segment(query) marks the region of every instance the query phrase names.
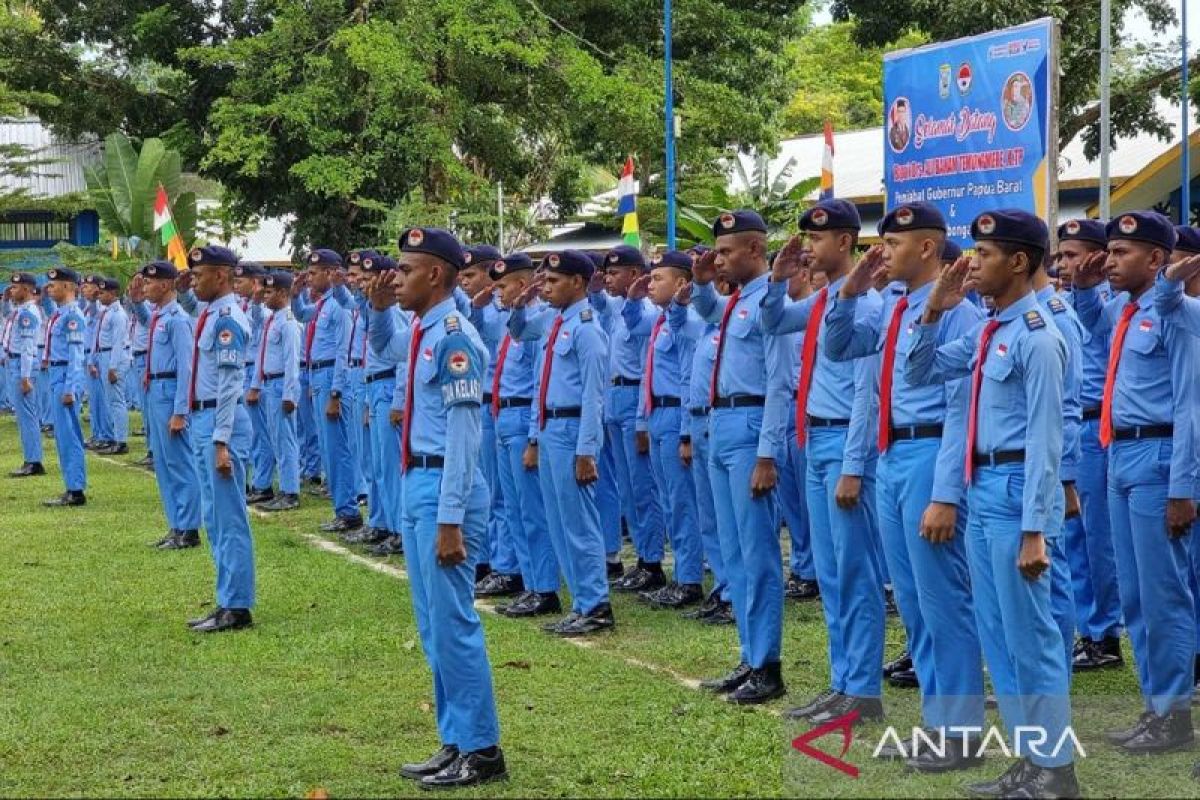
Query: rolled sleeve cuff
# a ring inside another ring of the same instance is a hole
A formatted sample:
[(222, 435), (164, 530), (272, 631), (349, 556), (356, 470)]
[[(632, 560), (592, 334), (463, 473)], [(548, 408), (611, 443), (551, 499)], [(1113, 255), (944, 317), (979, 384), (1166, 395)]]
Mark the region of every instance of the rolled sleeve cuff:
[(465, 509), (460, 506), (440, 503), (438, 509), (437, 521), (439, 525), (443, 524), (450, 525), (461, 525), (465, 517)]

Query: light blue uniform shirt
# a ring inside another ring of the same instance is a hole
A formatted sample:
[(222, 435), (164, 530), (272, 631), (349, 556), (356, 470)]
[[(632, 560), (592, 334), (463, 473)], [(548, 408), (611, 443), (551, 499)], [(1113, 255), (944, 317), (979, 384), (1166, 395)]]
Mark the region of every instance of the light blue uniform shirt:
[[(236, 296), (231, 293), (212, 301), (201, 312), (197, 322), (198, 339), (195, 346), (197, 350), (195, 381), (195, 401), (200, 402), (215, 400), (216, 404), (212, 441), (229, 443), (239, 402), (242, 398), (245, 372), (245, 349), (251, 335), (251, 325)], [(204, 320), (202, 330), (199, 320)]]
[(109, 356), (109, 368), (121, 372), (127, 370), (131, 363), (131, 356), (128, 345), (128, 316), (119, 302), (115, 301), (107, 306), (99, 305), (92, 341), (93, 347), (88, 366), (98, 366), (100, 355), (106, 351)]
[[(1025, 450), (1021, 531), (1029, 532), (1053, 531), (1059, 522), (1048, 518), (1059, 491), (1063, 435), (1062, 397), (1067, 358), (1066, 345), (1032, 291), (994, 317), (1000, 324), (993, 334), (983, 365), (977, 412), (976, 454)], [(985, 321), (981, 321), (970, 334), (938, 346), (938, 325), (916, 325), (916, 338), (908, 355), (905, 377), (912, 384), (938, 384), (973, 374)], [(960, 429), (944, 434), (967, 441), (970, 409)]]
[(268, 376), (279, 376), (272, 380), (282, 380), (282, 400), (300, 403), (300, 385), (299, 381), (301, 338), (301, 328), (289, 306), (275, 310), (265, 309), (266, 314), (262, 331), (266, 335), (265, 346), (260, 342), (261, 361), (256, 358), (253, 368), (251, 387), (261, 390)]
[[(151, 374), (175, 373), (176, 391), (173, 403), (172, 413), (180, 416), (189, 414), (188, 401), (188, 390), (190, 385), (194, 335), (194, 320), (186, 313), (177, 300), (173, 300), (155, 314), (151, 311), (148, 303), (136, 303), (131, 306), (132, 313), (144, 326), (154, 321), (154, 330), (148, 334), (147, 345), (153, 336), (153, 347), (147, 355), (150, 359), (149, 370)], [(136, 378), (141, 382), (143, 375)]]
[(73, 395), (78, 399), (82, 395), (85, 385), (85, 333), (87, 325), (82, 312), (77, 305), (69, 303), (58, 307), (51, 317), (48, 332), (48, 347), (43, 357), (51, 369), (55, 369), (57, 365), (62, 365), (66, 369), (64, 391)]
[(31, 300), (17, 307), (16, 317), (8, 332), (8, 337), (4, 347), (6, 356), (12, 359), (11, 365), (19, 369), (19, 377), (23, 379), (32, 378), (39, 368), (38, 357), (39, 332), (43, 325), (42, 316), (35, 302)]
[(1039, 303), (1049, 314), (1063, 338), (1067, 349), (1067, 362), (1065, 374), (1063, 402), (1064, 427), (1063, 434), (1063, 454), (1060, 475), (1062, 481), (1076, 481), (1081, 454), (1082, 404), (1081, 406), (1083, 344), (1084, 334), (1083, 328), (1070, 304), (1056, 292), (1053, 286), (1048, 285), (1036, 293)]
[[(481, 309), (472, 307), (470, 311), (470, 319), (489, 352), (489, 359), (484, 377), (484, 393), (490, 393), (494, 377), (494, 372), (498, 357), (500, 346), (507, 329), (507, 323), (511, 312), (501, 308), (494, 300)], [(510, 348), (509, 357), (513, 354)], [(507, 361), (504, 369), (508, 369)]]
[[(653, 385), (649, 389), (653, 397), (676, 397), (683, 400), (686, 393), (692, 358), (696, 340), (706, 324), (699, 316), (685, 307), (682, 327), (691, 329), (687, 332), (673, 330), (668, 320), (669, 310), (678, 305), (673, 302), (666, 308), (638, 303), (626, 303), (622, 311), (626, 328), (634, 335), (645, 334), (647, 345), (647, 366), (649, 362), (649, 348), (652, 340), (654, 349), (653, 376), (643, 373), (639, 402), (639, 429), (646, 429), (645, 423), (652, 410), (645, 405), (647, 390), (646, 381), (652, 377)], [(657, 337), (653, 336), (654, 327), (662, 320)]]
[[(296, 318), (305, 325), (301, 352), (302, 366), (307, 368), (307, 362), (333, 361), (330, 390), (346, 393), (347, 389), (348, 351), (351, 333), (351, 314), (332, 298), (332, 290), (328, 290), (316, 303), (310, 303), (300, 294), (292, 299), (292, 309)], [(310, 351), (305, 352), (308, 342), (308, 327), (314, 319), (315, 324)]]
[[(576, 456), (597, 457), (603, 441), (603, 405), (604, 391), (607, 384), (608, 344), (605, 334), (594, 318), (594, 311), (585, 297), (561, 311), (562, 323), (555, 339), (547, 342), (547, 350), (543, 355), (543, 360), (554, 353), (549, 385), (546, 389), (546, 408), (551, 409), (576, 407), (581, 409), (578, 438), (575, 452)], [(535, 405), (541, 389), (540, 373), (535, 388)], [(535, 406), (533, 417), (537, 416), (538, 410)], [(519, 309), (512, 317), (518, 317)]]

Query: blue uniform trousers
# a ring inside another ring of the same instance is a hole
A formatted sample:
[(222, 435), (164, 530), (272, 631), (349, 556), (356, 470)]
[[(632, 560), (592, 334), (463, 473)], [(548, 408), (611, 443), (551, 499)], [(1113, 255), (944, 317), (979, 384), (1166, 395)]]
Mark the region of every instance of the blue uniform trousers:
[(101, 405), (105, 406), (105, 429), (107, 433), (104, 440), (122, 443), (127, 442), (129, 425), (128, 402), (125, 393), (124, 375), (119, 375), (117, 382), (111, 383), (108, 378), (112, 352), (98, 354), (99, 374), (97, 381), (100, 391), (93, 403), (94, 408)]
[(510, 501), (505, 504), (506, 528), (512, 540), (513, 547), (526, 590), (545, 593), (559, 591), (559, 567), (549, 533), (538, 469), (528, 470), (523, 467), (523, 454), (527, 444), (531, 409), (527, 407), (502, 408), (496, 424), (497, 466), (500, 490)]
[(98, 377), (91, 377), (89, 367), (86, 387), (90, 416), (91, 440), (96, 441), (113, 441), (112, 422), (109, 415), (109, 408), (104, 393), (103, 385), (106, 381), (106, 373), (101, 369)]
[[(1024, 480), (1023, 464), (976, 468), (969, 492), (968, 552), (978, 633), (1004, 723), (1016, 753), (1045, 768), (1065, 765), (1074, 759), (1069, 747), (1064, 746), (1058, 753), (1047, 753), (1058, 743), (1071, 718), (1069, 665), (1065, 662), (1062, 632), (1053, 615), (1051, 595), (1052, 572), (1043, 573), (1036, 581), (1025, 578), (1016, 567), (1023, 537), (1021, 529)], [(1039, 726), (1047, 738), (1040, 754), (1029, 750), (1030, 736), (1016, 737), (1017, 726)], [(1060, 489), (1049, 511), (1051, 520), (1062, 517), (1062, 494)]]
[(365, 494), (369, 496), (368, 484), (370, 477), (369, 460), (369, 448), (366, 444), (366, 434), (363, 423), (363, 413), (365, 385), (363, 381), (363, 370), (360, 366), (347, 369), (347, 388), (343, 395), (342, 404), (346, 407), (347, 427), (347, 438), (353, 472), (352, 485), (355, 498)]
[[(252, 442), (249, 486), (255, 490), (271, 489), (275, 463), (275, 458), (272, 449), (270, 430), (270, 422), (267, 417), (265, 406), (260, 397), (259, 403), (247, 406), (247, 411), (250, 418), (252, 434)], [(249, 389), (255, 367), (251, 364), (246, 367), (245, 374), (244, 391)]]
[(332, 366), (310, 372), (310, 388), (312, 413), (319, 440), (323, 469), (330, 492), (335, 513), (338, 517), (351, 518), (359, 516), (357, 501), (356, 472), (351, 453), (349, 421), (350, 403), (344, 397), (339, 416), (335, 419), (328, 418), (325, 412), (330, 396), (333, 373)]
[(589, 613), (601, 604), (610, 602), (606, 572), (604, 538), (600, 528), (595, 485), (581, 486), (576, 482), (575, 454), (580, 424), (578, 419), (548, 419), (539, 436), (539, 477), (552, 545), (559, 565), (563, 572), (572, 597), (572, 609), (579, 614)]
[(80, 418), (80, 410), (81, 398), (75, 394), (73, 405), (69, 407), (62, 405), (61, 399), (67, 390), (66, 383), (67, 367), (52, 367), (48, 371), (52, 399), (54, 434), (57, 453), (63, 476), (65, 488), (69, 491), (84, 491), (86, 487), (86, 464), (83, 445), (83, 436)]
[(7, 359), (0, 358), (0, 410), (10, 410), (12, 407), (10, 399), (10, 392), (8, 383), (11, 369)]
[(713, 588), (723, 602), (729, 602), (731, 594), (717, 526), (717, 517), (710, 480), (710, 447), (708, 414), (691, 416), (690, 425), (693, 447), (693, 461), (690, 473), (693, 481), (696, 499), (696, 515), (704, 557), (714, 576)]
[(925, 724), (932, 727), (984, 725), (984, 697), (981, 646), (975, 626), (963, 622), (973, 617), (966, 541), (967, 513), (964, 506), (958, 509), (954, 539), (934, 545), (920, 535), (920, 522), (932, 496), (934, 473), (930, 466), (935, 462), (941, 441), (938, 437), (894, 442), (877, 462), (877, 507), (880, 532), (909, 646), (919, 680)]
[(783, 577), (776, 490), (759, 497), (751, 497), (751, 479), (757, 460), (757, 449), (763, 414), (762, 408), (745, 407), (729, 409), (715, 409), (710, 413), (709, 472), (723, 559), (730, 587), (730, 597), (738, 630), (742, 661), (756, 669), (780, 660), (782, 631)]
[(812, 580), (816, 578), (812, 555), (806, 494), (807, 470), (807, 452), (797, 443), (794, 421), (788, 427), (785, 452), (777, 460), (780, 486), (779, 499), (782, 516), (789, 532), (790, 546), (789, 565), (791, 574), (803, 579)]
[(273, 460), (272, 467), (267, 472), (262, 488), (271, 487), (273, 474), (277, 469), (280, 491), (289, 494), (299, 494), (299, 461), (297, 423), (303, 401), (297, 403), (297, 408), (287, 415), (283, 410), (283, 378), (264, 379), (258, 405), (266, 426), (265, 434), (269, 438), (270, 452)]
[(1124, 619), (1133, 647), (1139, 680), (1147, 709), (1161, 715), (1176, 709), (1188, 709), (1194, 688), (1194, 659), (1196, 639), (1196, 619), (1190, 582), (1189, 538), (1196, 534), (1176, 538), (1169, 535), (1165, 524), (1172, 445), (1170, 439), (1145, 439), (1113, 442), (1109, 449), (1109, 507)]
[(143, 379), (145, 372), (145, 353), (133, 356), (131, 368), (124, 375), (125, 394), (128, 399), (130, 409), (144, 412), (145, 406), (145, 393), (143, 387)]
[(480, 464), (491, 495), (491, 507), (489, 515), (488, 534), (489, 548), (485, 555), (492, 569), (500, 574), (511, 575), (520, 574), (520, 564), (515, 549), (514, 534), (509, 532), (505, 504), (505, 494), (500, 490), (498, 466), (496, 422), (491, 413), (489, 400), (482, 407), (481, 453)]
[[(395, 534), (400, 534), (403, 517), (403, 485), (400, 468), (400, 430), (390, 422), (390, 409), (395, 386), (395, 378), (377, 380), (366, 386), (369, 398), (371, 415), (369, 430), (371, 444), (373, 471), (376, 475), (376, 486), (379, 508), (382, 513), (382, 522), (372, 523)], [(371, 499), (371, 518), (376, 520), (375, 513), (376, 499)]]
[(177, 383), (175, 379), (160, 379), (151, 381), (145, 394), (144, 419), (148, 446), (155, 455), (153, 465), (164, 513), (169, 527), (174, 530), (198, 530), (201, 526), (200, 485), (191, 442), (191, 430), (187, 425), (181, 433), (172, 435), (168, 428), (173, 409)]
[[(370, 527), (391, 531), (386, 504), (381, 485), (382, 475), (376, 467), (378, 463), (371, 427), (375, 423), (372, 417), (372, 407), (370, 387), (361, 381), (354, 389), (355, 406), (351, 420), (352, 428), (358, 435), (359, 468), (363, 489), (367, 495), (368, 511), (367, 523)], [(391, 427), (386, 411), (381, 424)]]
[(682, 410), (678, 407), (663, 407), (652, 410), (648, 423), (650, 442), (650, 459), (657, 498), (661, 504), (661, 514), (666, 521), (674, 559), (674, 580), (681, 584), (701, 584), (703, 580), (703, 560), (701, 538), (697, 523), (695, 487), (691, 475), (691, 467), (685, 466), (679, 456)]
[(35, 373), (31, 378), (33, 387), (28, 394), (21, 393), (20, 367), (6, 369), (5, 380), (15, 413), (22, 448), (24, 463), (41, 463), (43, 455), (40, 427), (40, 416), (38, 394), (39, 375)]
[(297, 411), (297, 428), (300, 475), (303, 480), (322, 477), (321, 453), (316, 422), (313, 413), (313, 406), (310, 396), (310, 386), (308, 370), (302, 368), (300, 372), (300, 398)]
[(625, 515), (623, 501), (620, 490), (620, 481), (625, 472), (623, 465), (618, 467), (615, 447), (608, 442), (608, 426), (605, 425), (605, 442), (598, 460), (599, 470), (599, 478), (595, 485), (595, 490), (604, 540), (606, 554), (614, 559), (622, 548), (622, 520)]
[(51, 395), (51, 383), (48, 368), (43, 367), (39, 373), (39, 379), (36, 384), (38, 397), (38, 407), (41, 425), (53, 425), (55, 412), (53, 407), (57, 402)]
[(639, 386), (615, 386), (609, 390), (613, 393), (614, 421), (605, 423), (606, 435), (605, 448), (612, 447), (619, 489), (633, 544), (639, 558), (650, 563), (661, 562), (664, 553), (665, 535), (664, 523), (654, 485), (649, 456), (638, 454), (636, 444), (636, 417), (640, 394)]
[(215, 447), (212, 442), (215, 409), (196, 410), (191, 413), (190, 422), (194, 459), (199, 476), (202, 512), (212, 551), (216, 572), (216, 599), (218, 607), (251, 609), (255, 602), (255, 567), (252, 537), (245, 497), (246, 473), (251, 451), (251, 425), (245, 408), (239, 404), (228, 447), (232, 468), (231, 477), (225, 477), (217, 472), (215, 464)]
[(1096, 641), (1120, 635), (1121, 615), (1119, 587), (1108, 507), (1107, 452), (1099, 443), (1099, 420), (1084, 421), (1081, 431), (1081, 457), (1078, 469), (1076, 488), (1080, 498), (1082, 518), (1075, 522), (1067, 521), (1065, 542), (1070, 566), (1078, 631)]
[(876, 500), (875, 459), (871, 459), (864, 470), (859, 501), (853, 509), (843, 510), (835, 501), (836, 486), (842, 474), (846, 427), (822, 427), (809, 430), (806, 449), (808, 462), (807, 495), (813, 555), (828, 629), (832, 688), (857, 697), (880, 697), (884, 642), (884, 606), (882, 558), (874, 506)]
[(442, 471), (438, 469), (410, 469), (403, 478), (404, 514), (402, 533), (416, 623), (426, 658), (432, 672), (438, 730), (442, 743), (457, 745), (461, 752), (479, 750), (499, 744), (499, 730), (491, 674), (481, 622), (474, 606), (474, 570), (484, 549), (489, 500), (486, 483), (477, 469), (462, 527), (467, 560), (455, 566), (442, 566), (436, 559), (437, 517)]

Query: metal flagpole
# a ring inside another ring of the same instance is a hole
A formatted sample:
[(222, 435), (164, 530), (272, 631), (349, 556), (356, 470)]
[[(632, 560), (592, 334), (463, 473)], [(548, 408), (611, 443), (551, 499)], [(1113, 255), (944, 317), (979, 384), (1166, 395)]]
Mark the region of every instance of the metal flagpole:
[[(1108, 220), (1111, 214), (1110, 200), (1111, 190), (1110, 165), (1110, 100), (1111, 78), (1111, 0), (1101, 0), (1100, 55), (1100, 160), (1099, 215), (1102, 220)], [(1183, 0), (1185, 6), (1188, 0)]]
[(665, 109), (664, 117), (665, 129), (665, 170), (666, 192), (666, 245), (668, 249), (675, 249), (676, 243), (675, 151), (675, 141), (673, 95), (672, 54), (672, 0), (664, 0), (664, 53), (665, 63), (664, 67), (665, 85), (664, 89)]
[(1187, 33), (1189, 0), (1182, 0), (1181, 22), (1182, 60), (1181, 132), (1182, 136), (1181, 168), (1182, 172), (1181, 187), (1181, 203), (1179, 225), (1190, 225), (1190, 157), (1189, 134), (1189, 94), (1188, 40)]
[(503, 255), (505, 251), (504, 242), (504, 215), (503, 192), (502, 182), (498, 181), (497, 195), (498, 207), (498, 240), (497, 245)]

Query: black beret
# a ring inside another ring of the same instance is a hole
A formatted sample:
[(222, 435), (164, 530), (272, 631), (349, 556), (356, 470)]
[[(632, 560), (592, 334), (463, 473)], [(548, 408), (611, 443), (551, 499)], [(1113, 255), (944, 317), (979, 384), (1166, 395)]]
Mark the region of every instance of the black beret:
[(952, 263), (962, 256), (963, 251), (957, 243), (951, 240), (947, 239), (944, 243), (941, 256), (941, 260), (946, 263)]
[(402, 252), (422, 253), (435, 256), (456, 269), (461, 269), (464, 265), (462, 245), (456, 237), (447, 230), (436, 228), (413, 228), (406, 231), (400, 238), (399, 244)]
[(722, 213), (714, 222), (712, 228), (714, 236), (718, 236), (751, 231), (767, 234), (767, 227), (765, 222), (757, 212), (750, 210), (740, 210), (731, 212)]
[(266, 274), (267, 270), (262, 264), (252, 261), (241, 261), (235, 266), (234, 273), (236, 277), (261, 278)]
[(639, 248), (628, 245), (620, 245), (609, 250), (604, 258), (604, 267), (629, 267), (641, 269), (646, 269), (645, 257)]
[(858, 231), (861, 227), (861, 219), (856, 207), (847, 200), (834, 198), (821, 201), (811, 208), (807, 209), (800, 217), (798, 225), (801, 230), (811, 231), (818, 230), (851, 230)]
[(147, 278), (162, 279), (174, 279), (178, 277), (179, 271), (172, 262), (161, 260), (157, 260), (148, 263), (142, 267), (140, 271), (143, 276)]
[(294, 277), (291, 272), (283, 270), (267, 271), (263, 277), (263, 286), (270, 288), (291, 290), (294, 282)]
[(382, 254), (374, 253), (363, 258), (362, 263), (363, 268), (365, 272), (381, 273), (386, 271), (395, 269), (397, 265), (396, 260), (388, 256)]
[(474, 245), (464, 248), (463, 257), (464, 266), (473, 266), (501, 260), (502, 255), (498, 248), (487, 244), (480, 245)]
[(934, 205), (923, 202), (915, 202), (900, 205), (890, 211), (878, 224), (877, 230), (880, 235), (893, 231), (920, 230), (925, 230), (929, 229), (947, 231), (947, 225), (942, 212)]
[(1046, 223), (1038, 216), (1022, 209), (1001, 209), (983, 213), (976, 217), (971, 226), (971, 236), (976, 241), (1002, 241), (1044, 249), (1048, 249), (1049, 233)]
[(1106, 225), (1099, 220), (1087, 219), (1071, 219), (1059, 226), (1057, 230), (1058, 241), (1068, 241), (1072, 240), (1089, 242), (1103, 246), (1107, 244)]
[(1177, 240), (1175, 247), (1176, 250), (1197, 254), (1200, 254), (1200, 228), (1180, 225), (1176, 226)]
[(529, 255), (523, 252), (514, 252), (493, 263), (489, 271), (490, 276), (493, 280), (497, 280), (504, 275), (525, 270), (530, 270), (534, 268), (533, 262)]
[(212, 265), (233, 267), (237, 265), (239, 258), (231, 249), (220, 246), (206, 246), (192, 249), (189, 254), (189, 260), (195, 266)]
[(49, 281), (64, 281), (73, 283), (77, 285), (81, 282), (80, 275), (74, 270), (64, 267), (51, 268), (46, 274)]
[(651, 269), (662, 267), (670, 267), (680, 269), (691, 273), (693, 264), (691, 255), (687, 252), (675, 250), (669, 250), (652, 257), (650, 265)]
[(103, 277), (97, 279), (96, 284), (101, 290), (119, 292), (120, 290), (120, 284), (117, 280), (112, 278)]
[(32, 274), (24, 272), (16, 272), (11, 275), (10, 280), (12, 285), (27, 285), (36, 288), (37, 284), (36, 278)]
[(342, 258), (336, 251), (326, 248), (317, 248), (310, 253), (307, 260), (309, 266), (315, 267), (332, 268), (340, 269), (344, 266)]
[(366, 260), (376, 258), (380, 255), (375, 249), (366, 248), (352, 251), (346, 257), (346, 264), (351, 266), (361, 264)]
[(1176, 247), (1177, 235), (1174, 225), (1166, 216), (1154, 211), (1133, 211), (1118, 216), (1109, 221), (1106, 230), (1108, 240), (1128, 240), (1144, 242), (1171, 252)]
[(595, 266), (587, 254), (581, 251), (568, 249), (563, 251), (550, 253), (546, 255), (542, 262), (543, 268), (548, 271), (566, 275), (579, 275), (589, 282), (595, 272)]

